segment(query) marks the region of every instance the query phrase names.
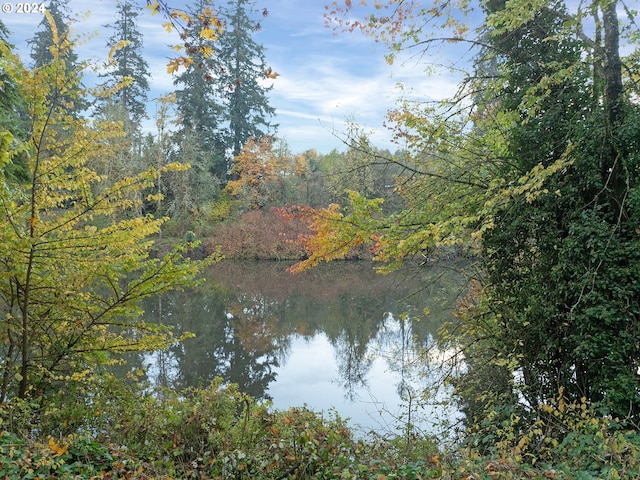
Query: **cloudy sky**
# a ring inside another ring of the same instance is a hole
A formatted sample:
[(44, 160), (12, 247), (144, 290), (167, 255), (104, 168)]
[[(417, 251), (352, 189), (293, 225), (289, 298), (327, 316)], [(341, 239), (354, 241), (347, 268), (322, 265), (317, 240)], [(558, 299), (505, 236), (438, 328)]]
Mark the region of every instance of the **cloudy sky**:
[[(314, 148), (324, 154), (334, 148), (345, 150), (341, 139), (347, 121), (353, 121), (361, 125), (379, 147), (395, 149), (382, 125), (386, 111), (392, 107), (399, 94), (396, 85), (400, 82), (427, 98), (438, 99), (454, 93), (456, 83), (447, 75), (427, 75), (415, 62), (397, 63), (390, 67), (384, 60), (384, 47), (357, 33), (336, 35), (326, 27), (323, 15), (328, 0), (256, 0), (256, 11), (268, 8), (269, 16), (261, 20), (262, 30), (255, 35), (255, 40), (264, 46), (267, 61), (279, 75), (270, 94), (270, 103), (276, 110), (276, 121), (279, 125), (278, 136), (284, 138), (295, 153)], [(103, 26), (114, 21), (115, 0), (95, 0), (91, 2), (70, 0), (69, 5), (72, 12), (81, 16), (74, 28), (77, 35), (91, 35), (76, 49), (81, 59), (93, 59), (98, 63), (106, 54), (106, 42), (112, 31)], [(145, 56), (151, 71), (151, 99), (173, 90), (173, 78), (166, 73), (166, 65), (173, 52), (167, 46), (180, 43), (177, 34), (169, 34), (160, 26), (164, 20), (145, 9), (139, 18), (139, 27), (144, 36)], [(14, 11), (2, 14), (2, 20), (12, 33), (11, 39), (26, 62), (30, 61), (27, 41), (38, 28), (43, 14), (17, 13), (18, 2), (9, 0)], [(151, 103), (147, 111), (152, 115), (156, 108)], [(175, 1), (171, 6), (181, 6), (185, 3)]]

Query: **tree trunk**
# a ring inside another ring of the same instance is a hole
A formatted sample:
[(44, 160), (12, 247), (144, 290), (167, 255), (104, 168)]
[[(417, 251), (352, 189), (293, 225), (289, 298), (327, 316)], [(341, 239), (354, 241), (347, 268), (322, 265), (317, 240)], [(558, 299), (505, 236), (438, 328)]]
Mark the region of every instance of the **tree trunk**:
[(616, 138), (617, 130), (624, 121), (623, 102), (622, 64), (619, 52), (619, 26), (616, 9), (617, 1), (608, 1), (603, 5), (604, 49), (604, 73), (605, 95), (604, 101), (605, 109), (605, 123), (607, 139), (607, 148), (603, 162), (602, 169), (603, 179), (610, 188), (612, 195), (613, 206), (617, 219), (622, 210), (626, 188), (621, 155), (618, 147)]

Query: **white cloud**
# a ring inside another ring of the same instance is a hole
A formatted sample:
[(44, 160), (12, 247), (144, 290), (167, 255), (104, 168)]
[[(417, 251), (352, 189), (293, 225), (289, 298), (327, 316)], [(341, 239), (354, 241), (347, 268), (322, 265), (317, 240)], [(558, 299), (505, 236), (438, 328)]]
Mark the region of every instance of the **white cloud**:
[[(375, 131), (373, 138), (383, 143), (382, 148), (389, 147), (388, 136), (381, 127), (387, 111), (393, 107), (397, 96), (396, 83), (401, 82), (414, 87), (414, 95), (440, 98), (455, 92), (455, 83), (446, 77), (428, 76), (412, 63), (389, 65), (384, 61), (382, 47), (359, 34), (341, 34), (337, 36), (324, 25), (325, 0), (284, 0), (277, 2), (262, 2), (269, 10), (269, 16), (261, 19), (262, 29), (256, 36), (256, 40), (265, 46), (267, 62), (279, 73), (269, 97), (278, 116), (273, 120), (280, 125), (278, 134), (286, 139), (295, 152), (313, 148), (322, 152), (345, 147), (334, 133), (346, 130), (346, 121), (353, 121)], [(151, 116), (155, 109), (151, 100), (174, 89), (173, 77), (166, 73), (166, 64), (173, 53), (168, 46), (179, 42), (177, 34), (168, 34), (162, 26), (163, 19), (143, 10), (139, 18), (139, 28), (144, 37), (145, 55), (151, 74), (148, 112)], [(115, 0), (95, 0), (89, 5), (79, 0), (70, 0), (69, 5), (72, 12), (92, 12), (90, 16), (75, 24), (74, 28), (80, 36), (95, 31), (99, 33), (76, 49), (81, 59), (103, 61), (107, 53), (106, 44), (111, 32), (102, 25), (114, 23)], [(32, 37), (42, 17), (12, 14), (2, 19), (13, 33), (12, 39), (24, 59), (29, 62), (29, 50), (25, 40)], [(264, 7), (258, 2), (258, 11)]]

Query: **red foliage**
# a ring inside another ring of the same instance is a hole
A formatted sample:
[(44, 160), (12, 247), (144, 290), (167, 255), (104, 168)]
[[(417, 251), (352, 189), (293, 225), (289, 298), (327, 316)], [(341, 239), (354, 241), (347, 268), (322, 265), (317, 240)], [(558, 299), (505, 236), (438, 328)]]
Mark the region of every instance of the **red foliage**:
[(300, 259), (306, 257), (306, 252), (303, 246), (297, 241), (308, 233), (305, 224), (295, 218), (286, 219), (276, 211), (252, 210), (243, 214), (241, 218), (233, 222), (221, 225), (214, 233), (206, 243), (207, 252), (213, 252), (218, 245), (226, 258), (275, 260)]

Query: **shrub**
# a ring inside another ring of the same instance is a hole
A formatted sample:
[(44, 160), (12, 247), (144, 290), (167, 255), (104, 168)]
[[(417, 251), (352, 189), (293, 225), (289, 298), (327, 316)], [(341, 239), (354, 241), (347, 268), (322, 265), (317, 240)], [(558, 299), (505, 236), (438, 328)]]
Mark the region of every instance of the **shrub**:
[(259, 210), (246, 211), (238, 220), (222, 224), (216, 229), (206, 244), (207, 251), (213, 252), (218, 245), (226, 258), (245, 259), (283, 260), (303, 258), (305, 251), (296, 241), (300, 235), (305, 234), (305, 227), (300, 222), (294, 221), (287, 222), (275, 212)]

